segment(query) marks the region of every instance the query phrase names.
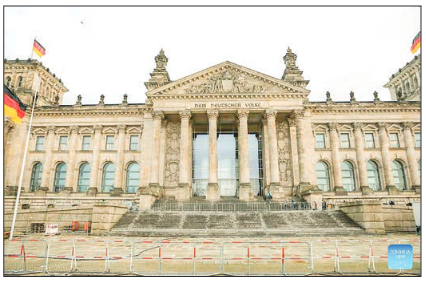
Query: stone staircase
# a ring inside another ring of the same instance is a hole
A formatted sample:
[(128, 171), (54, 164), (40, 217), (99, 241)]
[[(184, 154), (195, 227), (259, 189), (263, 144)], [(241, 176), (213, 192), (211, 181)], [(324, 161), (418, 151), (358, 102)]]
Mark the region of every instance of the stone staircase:
[(233, 212), (207, 211), (198, 212), (182, 211), (152, 211), (138, 212), (129, 212), (123, 216), (110, 232), (111, 235), (143, 236), (192, 236), (203, 235), (226, 236), (267, 236), (271, 235), (284, 236), (348, 236), (366, 234), (363, 229), (341, 211), (325, 211), (303, 210), (277, 211), (255, 211)]

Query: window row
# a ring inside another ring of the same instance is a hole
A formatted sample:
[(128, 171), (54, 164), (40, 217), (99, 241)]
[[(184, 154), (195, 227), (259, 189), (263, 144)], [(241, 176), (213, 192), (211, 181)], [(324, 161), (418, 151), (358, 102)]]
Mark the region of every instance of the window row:
[[(135, 151), (139, 150), (139, 135), (130, 135), (129, 144), (129, 150), (135, 150)], [(85, 135), (82, 137), (81, 150), (86, 151), (90, 150), (91, 146), (91, 141), (92, 137), (89, 135)], [(115, 139), (115, 135), (107, 135), (105, 141), (105, 147), (104, 145), (105, 150), (114, 150)], [(59, 139), (58, 150), (62, 151), (67, 150), (68, 146), (68, 136), (60, 136)], [(37, 136), (36, 140), (35, 151), (43, 151), (45, 142), (45, 136)]]
[[(127, 166), (126, 173), (125, 191), (128, 193), (136, 193), (139, 186), (140, 174), (140, 168), (138, 163), (132, 162)], [(103, 166), (102, 174), (101, 191), (107, 193), (113, 190), (115, 177), (115, 166), (113, 163), (109, 162)], [(90, 181), (90, 174), (91, 168), (89, 163), (84, 163), (80, 165), (79, 170), (77, 184), (77, 192), (85, 192), (88, 190)], [(53, 186), (55, 192), (59, 192), (63, 190), (65, 186), (67, 167), (65, 163), (61, 162), (56, 166)], [(38, 190), (41, 186), (43, 166), (42, 163), (38, 162), (33, 166), (31, 174), (30, 189), (33, 192)]]
[[(350, 148), (355, 147), (351, 143), (349, 136), (349, 133), (340, 133), (340, 148)], [(364, 133), (365, 147), (367, 148), (376, 148), (375, 138), (373, 133)], [(316, 133), (315, 138), (316, 136), (316, 148), (321, 149), (326, 148), (325, 139), (325, 133)], [(389, 136), (390, 148), (399, 148), (400, 146), (399, 137), (398, 133), (390, 133)], [(421, 134), (417, 132), (414, 135), (415, 143), (415, 147), (420, 148), (421, 146)]]
[[(21, 88), (23, 85), (23, 78), (24, 77), (20, 76), (19, 75), (18, 80), (17, 88)], [(5, 81), (6, 86), (10, 88), (11, 86), (11, 77), (7, 76), (9, 77), (6, 77)]]
[[(316, 170), (317, 184), (320, 189), (324, 191), (330, 191), (331, 187), (331, 183), (330, 170), (328, 164), (320, 160), (316, 165)], [(342, 182), (343, 188), (348, 191), (355, 191), (355, 179), (354, 166), (349, 161), (344, 161), (341, 166)], [(382, 190), (380, 173), (378, 164), (374, 161), (371, 160), (367, 162), (367, 174), (369, 187), (373, 190), (376, 191)], [(401, 162), (396, 160), (392, 162), (392, 169), (394, 182), (396, 187), (400, 190), (407, 190), (407, 186), (406, 175), (404, 169), (404, 167)], [(420, 171), (420, 159), (418, 162), (419, 169)]]

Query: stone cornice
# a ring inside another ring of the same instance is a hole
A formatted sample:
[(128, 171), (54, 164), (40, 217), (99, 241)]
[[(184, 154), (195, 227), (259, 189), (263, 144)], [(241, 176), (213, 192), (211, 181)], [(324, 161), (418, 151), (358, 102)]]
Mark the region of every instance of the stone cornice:
[(421, 112), (421, 102), (380, 102), (376, 103), (372, 102), (352, 104), (348, 103), (342, 103), (329, 105), (325, 104), (314, 104), (312, 103), (304, 105), (305, 109), (310, 109), (312, 113), (382, 113), (405, 112)]
[(34, 114), (36, 116), (90, 116), (113, 115), (139, 115), (152, 110), (152, 107), (143, 105), (131, 106), (130, 105), (124, 106), (112, 105), (114, 106), (105, 105), (101, 107), (97, 106), (82, 106), (74, 107), (76, 106), (49, 107), (51, 106), (37, 108)]
[(295, 93), (261, 93), (263, 94), (257, 93), (238, 93), (234, 94), (231, 93), (227, 94), (176, 94), (168, 95), (150, 96), (150, 99), (155, 100), (187, 100), (191, 99), (204, 100), (221, 99), (219, 100), (228, 99), (233, 99), (231, 100), (240, 99), (250, 99), (273, 98), (289, 98), (293, 99), (298, 98), (306, 98), (309, 94)]

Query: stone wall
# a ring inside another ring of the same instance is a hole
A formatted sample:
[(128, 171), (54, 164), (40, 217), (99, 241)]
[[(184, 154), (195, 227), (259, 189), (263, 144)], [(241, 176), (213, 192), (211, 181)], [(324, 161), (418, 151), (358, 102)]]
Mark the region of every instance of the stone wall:
[(124, 205), (120, 205), (98, 204), (93, 205), (92, 224), (92, 228), (91, 233), (95, 235), (101, 235), (110, 231), (112, 228), (121, 218), (128, 210), (128, 207)]
[(400, 205), (382, 205), (382, 211), (384, 223), (385, 228), (386, 232), (415, 232), (416, 230), (415, 222), (413, 212), (412, 206)]
[(385, 234), (385, 228), (383, 220), (382, 209), (381, 203), (378, 201), (369, 201), (367, 202), (357, 201), (355, 202), (348, 203), (340, 206), (340, 210), (341, 210), (352, 219), (366, 230), (367, 233), (380, 234)]

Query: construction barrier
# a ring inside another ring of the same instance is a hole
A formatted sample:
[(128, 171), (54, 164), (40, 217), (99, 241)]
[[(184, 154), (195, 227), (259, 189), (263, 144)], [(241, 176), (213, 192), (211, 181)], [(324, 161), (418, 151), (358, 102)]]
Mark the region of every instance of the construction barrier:
[(405, 271), (399, 270), (390, 270), (387, 266), (387, 247), (392, 244), (411, 244), (413, 248), (413, 269), (404, 273), (420, 274), (420, 240), (379, 239), (375, 240), (362, 239), (358, 240), (324, 240), (302, 241), (295, 240), (281, 241), (234, 241), (226, 242), (202, 241), (181, 241), (163, 240), (159, 241), (118, 239), (112, 240), (93, 240), (78, 238), (53, 238), (49, 240), (41, 239), (16, 239), (5, 242), (4, 253), (4, 274), (46, 273), (53, 274), (77, 273), (86, 274), (125, 274), (158, 276), (165, 275), (244, 275), (281, 276), (285, 275), (336, 274), (350, 275), (363, 274), (397, 274)]

